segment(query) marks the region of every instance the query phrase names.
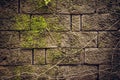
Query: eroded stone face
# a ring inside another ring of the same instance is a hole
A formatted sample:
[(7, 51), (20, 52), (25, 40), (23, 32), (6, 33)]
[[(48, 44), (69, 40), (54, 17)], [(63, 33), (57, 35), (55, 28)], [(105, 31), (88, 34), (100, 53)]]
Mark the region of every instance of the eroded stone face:
[(57, 11), (60, 13), (90, 13), (94, 12), (95, 8), (95, 1), (93, 0), (89, 0), (85, 1), (81, 0), (68, 0), (64, 1), (61, 0), (57, 1)]
[(110, 64), (112, 59), (112, 56), (113, 54), (111, 49), (103, 49), (105, 48), (101, 49), (95, 48), (89, 48), (91, 49), (86, 49), (85, 52), (85, 62), (89, 64)]
[(47, 13), (56, 12), (56, 1), (55, 0), (51, 0), (50, 3), (49, 2), (46, 6), (44, 0), (39, 0), (41, 1), (37, 0), (34, 1), (30, 0), (21, 0), (21, 12), (30, 13)]
[(82, 48), (89, 47), (96, 47), (97, 45), (96, 46), (97, 33), (95, 32), (71, 32), (69, 33), (68, 34), (68, 41), (70, 42), (68, 42), (71, 46), (72, 47), (78, 47)]
[[(18, 11), (18, 0), (1, 0), (0, 3), (0, 18), (9, 18), (14, 16)], [(11, 4), (12, 4), (12, 5), (11, 6)], [(9, 14), (9, 15), (8, 16), (8, 14)]]
[(72, 15), (72, 31), (80, 31), (81, 29), (81, 16), (79, 15)]
[(99, 46), (100, 47), (113, 48), (115, 48), (120, 47), (119, 41), (120, 33), (120, 32), (100, 32), (99, 35), (99, 44), (98, 42)]
[(118, 30), (119, 26), (119, 21), (116, 16), (115, 18), (115, 15), (112, 15), (108, 13), (106, 14), (99, 14), (85, 15), (82, 16), (82, 29), (85, 30)]
[(83, 49), (72, 49), (67, 48), (63, 49), (48, 49), (46, 55), (47, 63), (52, 64), (60, 63), (58, 64), (62, 65), (66, 64), (64, 65), (69, 64), (67, 65), (72, 64), (74, 65), (75, 64), (80, 64), (84, 62), (84, 56)]
[(9, 48), (14, 48), (12, 47), (16, 48), (14, 47), (19, 47), (19, 33), (17, 32), (12, 31), (14, 32), (11, 31), (1, 31), (0, 34), (0, 47), (3, 47), (6, 48), (4, 47)]
[(114, 12), (114, 9), (120, 6), (118, 4), (120, 3), (119, 0), (97, 0), (96, 3), (96, 9), (97, 7), (96, 11), (99, 13), (103, 13)]
[(46, 64), (46, 59), (45, 50), (43, 49), (35, 49), (34, 52), (34, 64), (38, 65), (45, 64)]
[(31, 50), (27, 50), (13, 49), (0, 49), (0, 57), (1, 57), (0, 61), (0, 65), (20, 65), (27, 64), (31, 64), (32, 60), (32, 55)]
[[(59, 69), (59, 73), (58, 77), (65, 78), (65, 79), (76, 80), (74, 79), (82, 80), (80, 79), (85, 80), (87, 80), (91, 79), (92, 80), (96, 80), (97, 75), (96, 77), (97, 71), (96, 67), (88, 66), (70, 66), (72, 67), (65, 66), (61, 66)], [(92, 75), (91, 76), (91, 74), (92, 74)]]

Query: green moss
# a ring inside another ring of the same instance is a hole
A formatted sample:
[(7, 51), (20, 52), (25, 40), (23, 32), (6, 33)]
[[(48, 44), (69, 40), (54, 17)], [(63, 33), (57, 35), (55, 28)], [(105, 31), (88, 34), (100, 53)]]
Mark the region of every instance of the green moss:
[(43, 18), (45, 17), (39, 16), (35, 17), (32, 18), (31, 27), (32, 30), (41, 30), (42, 33), (43, 31), (43, 30), (47, 28), (47, 23), (45, 19)]
[(39, 57), (36, 57), (36, 60), (38, 65), (41, 64), (45, 64), (45, 57), (41, 56), (37, 56)]
[(28, 66), (18, 66), (14, 68), (13, 72), (14, 74), (19, 76), (20, 75), (24, 72), (30, 72), (30, 73), (34, 72), (34, 70), (32, 66), (26, 65)]
[(16, 15), (13, 20), (15, 20), (15, 24), (13, 25), (13, 29), (20, 30), (26, 30), (30, 29), (30, 19), (29, 15), (25, 15), (23, 14), (21, 15)]
[(50, 63), (55, 63), (59, 61), (59, 60), (63, 58), (64, 55), (63, 54), (61, 51), (57, 50), (50, 49), (49, 51), (48, 49), (48, 52), (47, 57)]
[(44, 37), (44, 34), (39, 31), (30, 31), (28, 32), (24, 32), (22, 38), (21, 46), (24, 47), (42, 47), (46, 45), (46, 43), (44, 39), (45, 35)]

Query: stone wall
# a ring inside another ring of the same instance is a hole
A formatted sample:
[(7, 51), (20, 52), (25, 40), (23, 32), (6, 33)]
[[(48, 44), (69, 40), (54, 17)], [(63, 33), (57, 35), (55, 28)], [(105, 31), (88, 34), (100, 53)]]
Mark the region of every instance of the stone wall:
[[(120, 22), (120, 0), (52, 0), (48, 5), (43, 8), (37, 8), (38, 4), (37, 0), (34, 1), (30, 0), (1, 0), (0, 3), (0, 80), (120, 80)], [(34, 24), (32, 24), (33, 19), (41, 16), (44, 16), (50, 27), (57, 25), (58, 27), (57, 29), (53, 27), (50, 31), (43, 34), (43, 41), (41, 41), (41, 37), (39, 37), (40, 33), (38, 33), (39, 35), (35, 37), (34, 33), (32, 31)], [(25, 37), (29, 37), (33, 35), (34, 41), (29, 43)], [(16, 20), (20, 20), (20, 25), (14, 25)], [(25, 46), (20, 44), (24, 42)], [(16, 19), (16, 16), (20, 18)], [(24, 17), (25, 19), (21, 18)]]

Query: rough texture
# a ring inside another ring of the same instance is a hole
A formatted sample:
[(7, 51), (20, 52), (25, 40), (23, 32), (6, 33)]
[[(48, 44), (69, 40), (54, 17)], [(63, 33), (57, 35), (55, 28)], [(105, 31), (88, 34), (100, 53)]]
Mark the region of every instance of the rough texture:
[(0, 80), (120, 80), (120, 19), (120, 0), (0, 0)]

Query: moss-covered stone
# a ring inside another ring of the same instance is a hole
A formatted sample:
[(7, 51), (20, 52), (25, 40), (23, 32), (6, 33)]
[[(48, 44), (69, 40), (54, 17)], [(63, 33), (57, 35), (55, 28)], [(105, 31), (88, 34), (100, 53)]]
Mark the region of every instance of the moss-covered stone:
[[(48, 2), (45, 1), (47, 0), (33, 0), (35, 1), (31, 0), (21, 0), (21, 12), (32, 13), (46, 13), (55, 12), (56, 8), (56, 4), (55, 0), (52, 0)], [(46, 5), (46, 3), (47, 3), (47, 4)]]
[(83, 55), (84, 55), (82, 50), (76, 49), (71, 49), (68, 48), (64, 49), (48, 49), (47, 52), (47, 63), (54, 64), (58, 63), (59, 61), (59, 64), (76, 64), (83, 63), (84, 60)]

